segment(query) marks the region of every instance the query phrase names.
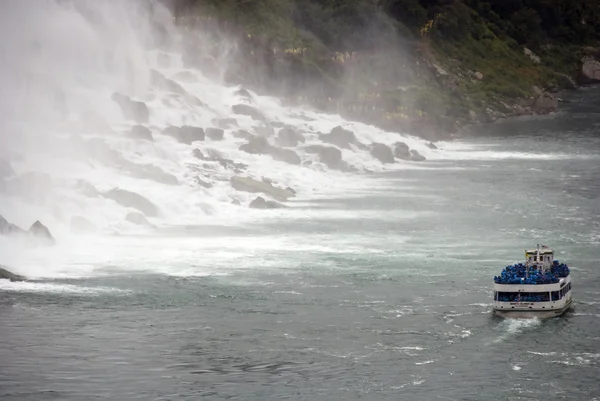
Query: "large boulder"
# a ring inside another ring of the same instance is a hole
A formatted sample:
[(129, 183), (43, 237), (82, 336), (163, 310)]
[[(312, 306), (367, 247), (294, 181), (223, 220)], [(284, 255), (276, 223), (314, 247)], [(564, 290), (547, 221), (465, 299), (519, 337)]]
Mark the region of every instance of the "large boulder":
[(143, 214), (136, 212), (131, 212), (126, 215), (126, 220), (129, 222), (137, 225), (151, 227), (152, 225)]
[(0, 234), (5, 235), (19, 234), (23, 234), (25, 231), (19, 227), (13, 224), (8, 222), (4, 217), (0, 215)]
[(235, 91), (235, 95), (242, 97), (248, 100), (252, 100), (252, 96), (249, 91), (243, 88), (241, 88)]
[(189, 96), (189, 94), (181, 85), (176, 82), (172, 80), (167, 78), (159, 72), (155, 70), (151, 70), (151, 81), (154, 86), (159, 89), (168, 92), (172, 92), (184, 96)]
[(262, 125), (255, 127), (254, 130), (259, 136), (268, 137), (272, 137), (275, 133), (275, 129), (269, 124), (266, 123)]
[(411, 156), (409, 147), (406, 143), (402, 142), (396, 142), (395, 144), (394, 155), (396, 158), (404, 160), (410, 160)]
[(138, 101), (132, 101), (129, 97), (119, 93), (115, 92), (110, 98), (120, 106), (124, 116), (126, 119), (135, 121), (141, 124), (148, 123), (149, 119), (149, 110), (145, 103)]
[(218, 128), (226, 129), (232, 127), (238, 127), (238, 123), (236, 119), (234, 118), (216, 118), (212, 120), (213, 125), (214, 123)]
[(413, 150), (410, 150), (411, 157), (410, 158), (411, 161), (425, 161), (426, 159), (425, 157), (420, 154), (417, 150), (411, 149)]
[(305, 143), (305, 139), (302, 133), (298, 132), (295, 128), (291, 127), (283, 127), (278, 133), (277, 143), (281, 146), (287, 147), (287, 146), (291, 147), (295, 147), (300, 143)]
[(157, 182), (168, 185), (178, 185), (179, 183), (178, 179), (173, 175), (164, 171), (164, 170), (157, 166), (150, 164), (144, 164), (140, 165), (126, 161), (123, 165), (123, 169), (127, 171), (136, 177), (144, 179), (148, 179)]
[(360, 144), (353, 132), (349, 130), (345, 129), (340, 126), (336, 126), (338, 127), (333, 128), (330, 134), (321, 134), (320, 137), (321, 141), (331, 144), (336, 145), (337, 147), (350, 149), (350, 144)]
[(269, 183), (260, 181), (247, 177), (233, 176), (230, 181), (233, 188), (239, 191), (254, 193), (263, 193), (281, 201), (287, 200), (289, 198), (295, 196), (295, 194), (289, 190), (276, 187)]
[(552, 95), (546, 94), (542, 94), (535, 99), (532, 106), (531, 106), (533, 111), (539, 114), (544, 114), (552, 112), (556, 112), (558, 109), (558, 99)]
[(13, 282), (18, 281), (25, 281), (26, 279), (25, 277), (15, 274), (11, 272), (4, 266), (0, 265), (0, 279), (7, 279)]
[(152, 133), (149, 128), (146, 127), (142, 125), (133, 125), (130, 131), (130, 136), (134, 138), (142, 139), (146, 140), (153, 141), (153, 138)]
[(278, 161), (282, 161), (290, 164), (299, 165), (301, 164), (301, 158), (293, 150), (273, 147), (271, 151), (271, 155), (274, 160)]
[(205, 141), (205, 133), (203, 128), (190, 126), (185, 125), (180, 127), (178, 126), (170, 126), (166, 128), (162, 131), (163, 134), (174, 138), (178, 141), (182, 143), (190, 145), (196, 141)]
[(37, 238), (44, 240), (46, 242), (53, 244), (56, 242), (50, 232), (48, 228), (39, 221), (35, 221), (27, 232)]
[(262, 137), (251, 137), (246, 144), (241, 145), (239, 148), (241, 150), (251, 154), (269, 154), (271, 150), (271, 146), (266, 138)]
[(587, 56), (581, 59), (581, 67), (578, 81), (581, 84), (587, 84), (596, 83), (600, 82), (600, 62), (593, 57)]
[(251, 106), (243, 104), (239, 104), (232, 106), (232, 111), (236, 114), (249, 116), (253, 119), (259, 121), (266, 121), (265, 116), (257, 109)]
[(220, 128), (207, 128), (205, 131), (206, 137), (210, 138), (209, 139), (218, 141), (223, 140), (224, 136), (224, 130)]
[(232, 133), (235, 138), (238, 138), (249, 139), (253, 137), (253, 135), (249, 132), (245, 130), (238, 130)]
[(335, 169), (341, 168), (343, 165), (342, 155), (341, 150), (337, 148), (332, 146), (314, 145), (310, 145), (304, 148), (308, 153), (313, 153), (319, 155), (319, 161), (325, 164), (330, 168)]
[(158, 215), (158, 208), (149, 200), (139, 194), (118, 188), (115, 188), (101, 194), (106, 198), (113, 200), (122, 206), (136, 209), (149, 216), (154, 217)]
[(251, 208), (260, 209), (270, 209), (283, 208), (286, 206), (276, 201), (274, 201), (266, 200), (259, 196), (249, 203), (249, 207)]
[(373, 143), (371, 146), (370, 154), (381, 162), (384, 163), (394, 163), (395, 161), (394, 154), (389, 146), (381, 143)]

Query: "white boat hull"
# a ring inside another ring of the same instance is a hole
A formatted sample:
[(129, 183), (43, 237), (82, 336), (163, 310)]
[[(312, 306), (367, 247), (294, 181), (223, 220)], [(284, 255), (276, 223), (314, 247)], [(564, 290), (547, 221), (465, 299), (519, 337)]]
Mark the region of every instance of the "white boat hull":
[(533, 318), (544, 319), (562, 316), (566, 312), (569, 310), (573, 303), (572, 298), (569, 298), (563, 307), (559, 309), (528, 309), (501, 309), (494, 307), (493, 311), (495, 315), (505, 318), (522, 319), (531, 319)]

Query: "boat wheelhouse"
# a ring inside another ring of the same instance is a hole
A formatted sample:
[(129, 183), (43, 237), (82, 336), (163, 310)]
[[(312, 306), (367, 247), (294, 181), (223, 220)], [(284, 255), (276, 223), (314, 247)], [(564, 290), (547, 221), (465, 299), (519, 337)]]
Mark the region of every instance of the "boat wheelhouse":
[(554, 254), (553, 250), (544, 245), (538, 245), (535, 250), (525, 250), (525, 263), (520, 263), (508, 266), (503, 270), (500, 276), (494, 277), (494, 296), (493, 309), (495, 314), (502, 317), (519, 318), (548, 318), (562, 315), (572, 306), (571, 277), (570, 270), (567, 265), (554, 259)]

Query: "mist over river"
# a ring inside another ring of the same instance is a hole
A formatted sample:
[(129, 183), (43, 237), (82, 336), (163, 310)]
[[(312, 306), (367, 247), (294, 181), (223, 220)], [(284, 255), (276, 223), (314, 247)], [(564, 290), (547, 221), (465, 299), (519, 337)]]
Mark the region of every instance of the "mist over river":
[[(54, 35), (40, 36), (36, 64), (4, 59), (4, 67), (17, 74), (25, 65), (47, 71), (67, 89), (64, 112), (24, 108), (33, 100), (22, 97), (11, 104), (3, 94), (3, 119), (2, 158), (8, 160), (16, 176), (30, 172), (49, 175), (52, 182), (33, 191), (7, 186), (0, 197), (0, 215), (25, 227), (37, 218), (46, 223), (58, 241), (54, 246), (34, 246), (9, 237), (0, 237), (0, 263), (31, 279), (22, 283), (0, 280), (0, 400), (178, 400), (182, 399), (301, 400), (600, 400), (600, 130), (600, 88), (588, 87), (565, 95), (559, 114), (508, 121), (474, 129), (472, 136), (436, 144), (439, 149), (430, 149), (423, 140), (304, 109), (285, 108), (278, 100), (252, 93), (254, 106), (273, 119), (305, 131), (307, 143), (317, 143), (316, 133), (340, 125), (355, 132), (360, 142), (406, 143), (428, 159), (420, 162), (402, 161), (386, 166), (358, 148), (343, 149), (343, 158), (358, 171), (346, 172), (328, 168), (297, 147), (303, 165), (294, 165), (238, 150), (242, 140), (226, 132), (224, 141), (202, 143), (237, 161), (241, 160), (256, 177), (267, 176), (298, 191), (280, 210), (250, 209), (246, 204), (257, 195), (236, 191), (228, 184), (229, 170), (213, 170), (210, 190), (192, 183), (201, 163), (192, 154), (193, 147), (159, 134), (157, 128), (170, 124), (209, 124), (215, 117), (229, 117), (230, 106), (240, 101), (236, 90), (194, 71), (194, 81), (180, 84), (204, 104), (197, 115), (160, 98), (165, 94), (138, 95), (152, 110), (149, 124), (155, 139), (149, 143), (114, 133), (80, 132), (60, 124), (91, 104), (117, 132), (131, 129), (109, 94), (128, 85), (117, 62), (100, 65), (88, 57), (112, 49), (114, 35), (99, 21), (92, 31), (76, 11), (45, 3), (44, 26), (24, 7), (14, 9), (12, 29), (55, 26)], [(570, 264), (575, 305), (564, 317), (547, 320), (505, 320), (491, 316), (493, 278), (507, 265), (524, 259), (524, 250), (540, 243), (555, 248), (557, 260)], [(74, 148), (71, 135), (100, 139), (129, 162), (153, 164), (177, 178), (176, 186), (123, 172), (106, 160), (91, 160), (85, 148)], [(151, 227), (132, 224), (124, 218), (131, 209), (106, 199), (81, 193), (80, 179), (102, 192), (116, 186), (138, 192), (155, 204), (161, 213), (148, 217)], [(172, 52), (169, 67), (157, 62), (157, 52), (141, 50), (133, 33), (125, 43), (140, 52), (117, 50), (136, 59), (128, 68), (145, 72), (152, 67), (171, 77), (184, 68)], [(90, 53), (57, 58), (50, 49), (63, 42)], [(82, 215), (95, 229), (84, 232), (73, 230), (73, 217)], [(240, 128), (251, 130), (255, 122), (236, 115)], [(53, 99), (38, 97), (33, 103), (55, 104)], [(69, 21), (73, 31), (62, 32), (60, 22)], [(60, 74), (60, 60), (73, 74)], [(87, 77), (77, 75), (77, 66), (87, 68)], [(144, 84), (129, 93), (147, 93)], [(7, 135), (8, 129), (18, 129), (22, 135)], [(8, 89), (21, 94), (15, 81)]]

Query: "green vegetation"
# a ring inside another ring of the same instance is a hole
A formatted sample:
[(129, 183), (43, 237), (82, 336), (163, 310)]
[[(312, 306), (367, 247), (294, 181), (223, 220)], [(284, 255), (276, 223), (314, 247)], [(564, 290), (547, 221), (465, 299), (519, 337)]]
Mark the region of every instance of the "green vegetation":
[[(500, 110), (534, 95), (534, 86), (547, 90), (561, 89), (570, 85), (569, 77), (576, 77), (582, 50), (585, 46), (598, 46), (600, 39), (600, 0), (394, 0), (176, 0), (177, 17), (183, 20), (191, 16), (218, 19), (220, 27), (237, 37), (241, 45), (238, 68), (230, 72), (235, 79), (249, 85), (259, 85), (293, 101), (308, 101), (322, 107), (350, 113), (355, 117), (390, 127), (425, 122), (443, 130), (453, 130), (457, 124), (472, 119), (473, 112), (481, 115), (488, 108)], [(526, 56), (525, 47), (533, 53)]]

